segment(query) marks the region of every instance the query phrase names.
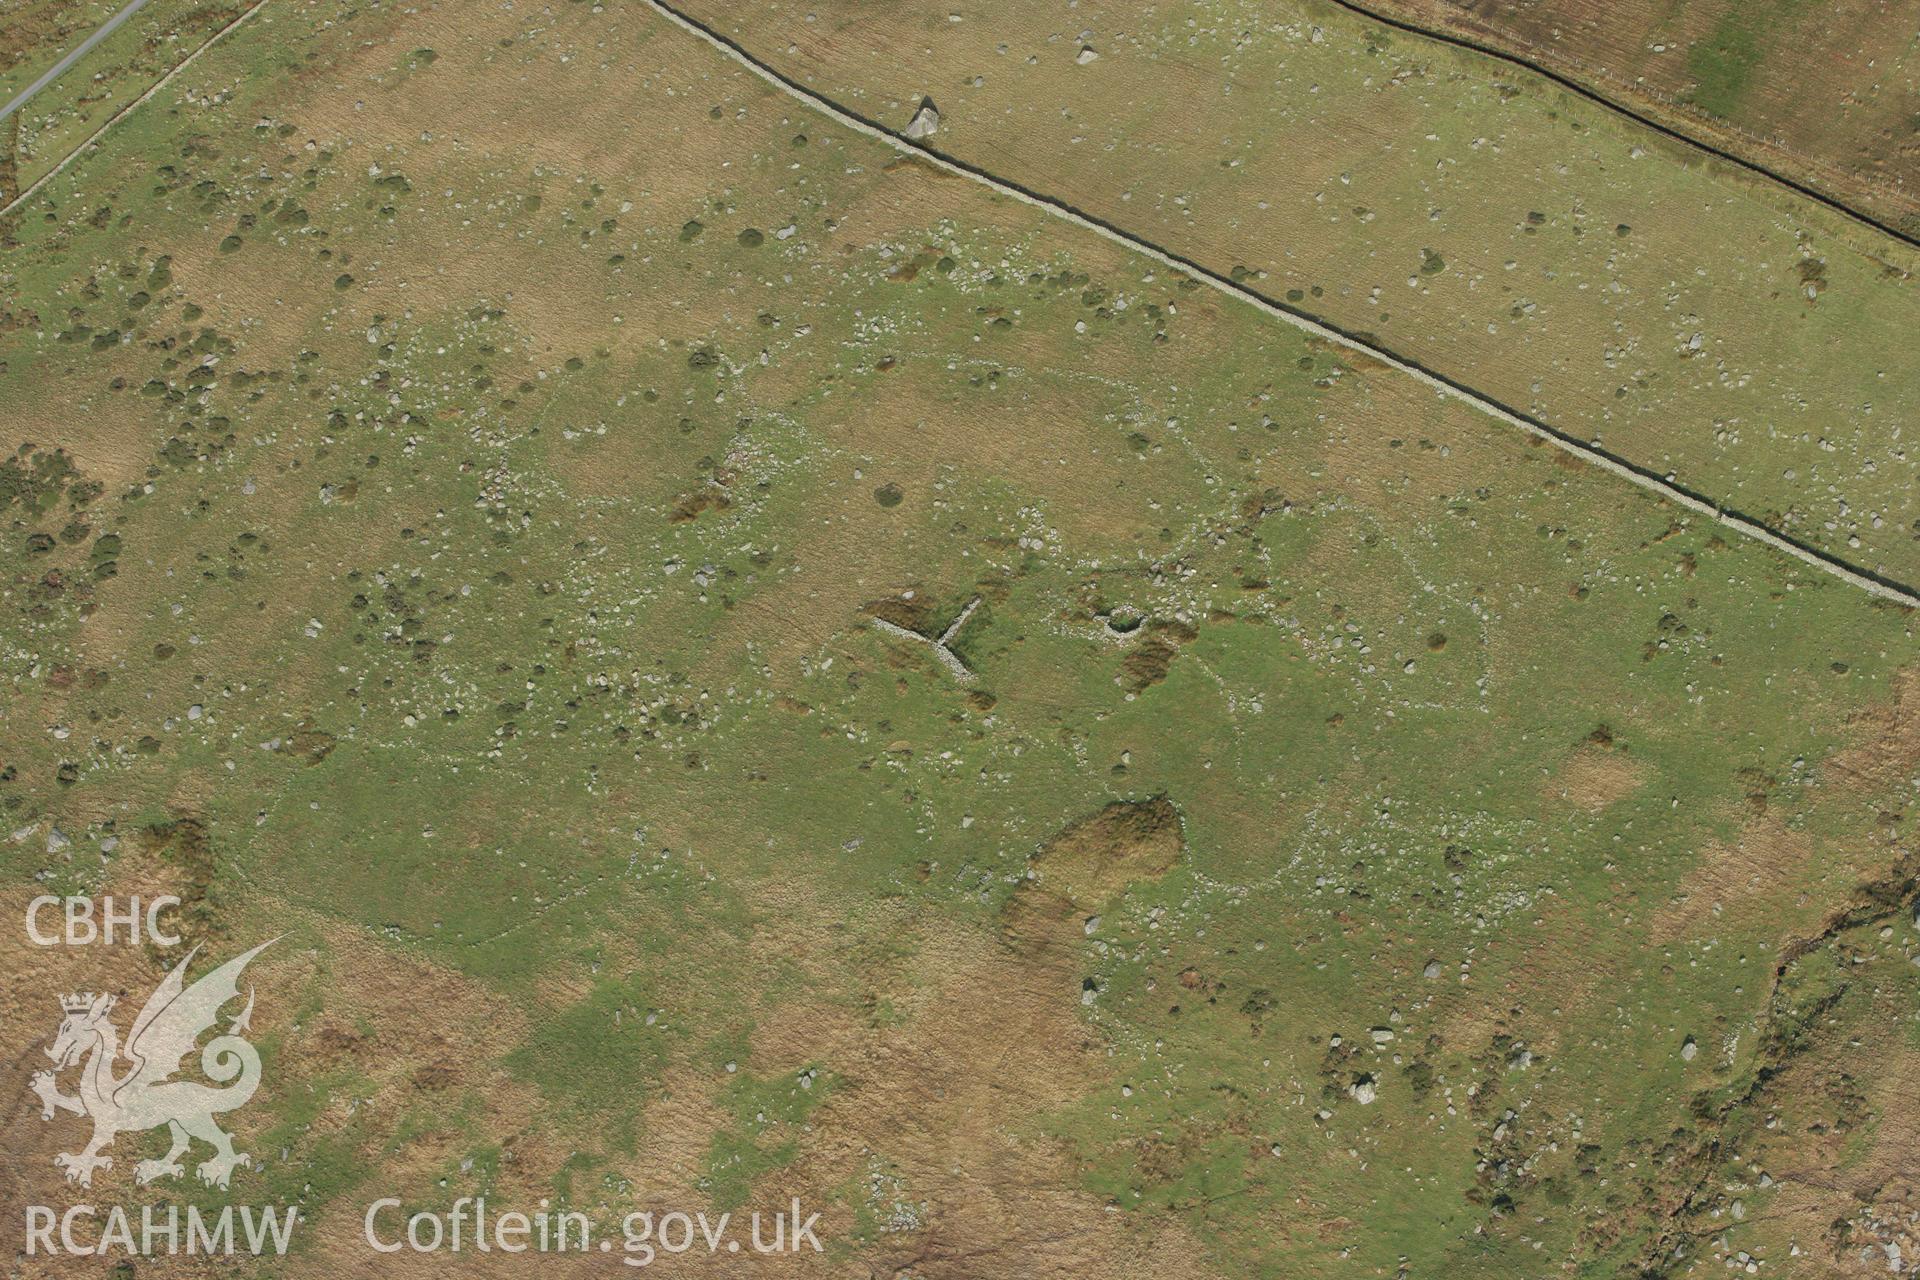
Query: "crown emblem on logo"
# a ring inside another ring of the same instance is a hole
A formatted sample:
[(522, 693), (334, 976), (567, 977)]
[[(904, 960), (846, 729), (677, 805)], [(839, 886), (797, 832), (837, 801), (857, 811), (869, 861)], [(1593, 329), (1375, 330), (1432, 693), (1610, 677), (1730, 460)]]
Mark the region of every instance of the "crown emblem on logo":
[[(96, 993), (87, 992), (63, 995), (60, 999), (62, 1010), (70, 1013), (85, 1012), (91, 1009), (97, 997)], [(108, 996), (106, 1008), (111, 1008), (113, 997)]]

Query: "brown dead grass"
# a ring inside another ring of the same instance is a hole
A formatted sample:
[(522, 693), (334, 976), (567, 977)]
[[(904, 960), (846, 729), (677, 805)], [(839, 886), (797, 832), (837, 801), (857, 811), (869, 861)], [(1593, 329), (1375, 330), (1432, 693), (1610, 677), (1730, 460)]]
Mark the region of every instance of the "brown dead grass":
[[(1318, 483), (1321, 491), (1361, 502), (1391, 524), (1403, 523), (1410, 513), (1432, 511), (1437, 503), (1470, 492), (1487, 481), (1489, 444), (1484, 426), (1424, 386), (1343, 349), (1337, 353), (1340, 364), (1353, 369), (1323, 393), (1329, 406), (1324, 474)], [(1298, 494), (1297, 463), (1281, 452), (1273, 457), (1272, 483)], [(1314, 343), (1313, 350), (1326, 355), (1326, 349)]]
[(45, 49), (50, 51), (42, 60), (52, 61), (51, 48), (66, 47), (82, 34), (92, 19), (84, 0), (15, 0), (4, 9), (5, 25), (0, 27), (0, 72), (8, 71)]
[[(1517, 221), (1529, 211), (1584, 204), (1562, 142), (1552, 140), (1553, 94), (1536, 90), (1497, 108), (1500, 67), (1395, 34), (1377, 76), (1269, 117), (1241, 89), (1265, 77), (1285, 86), (1318, 81), (1289, 76), (1291, 42), (1308, 40), (1304, 15), (1241, 29), (1188, 27), (1162, 5), (1105, 5), (1093, 36), (1102, 60), (1076, 66), (1069, 32), (1047, 9), (997, 1), (972, 4), (957, 25), (921, 7), (819, 4), (775, 35), (723, 4), (694, 0), (692, 12), (809, 86), (898, 126), (922, 92), (934, 92), (944, 112), (938, 146), (1002, 175), (1051, 193), (1218, 269), (1264, 270), (1258, 287), (1271, 295), (1301, 290), (1301, 305), (1518, 406), (1536, 405), (1576, 436), (1603, 436), (1610, 449), (1694, 476), (1695, 483), (1755, 506), (1786, 506), (1795, 495), (1760, 497), (1760, 483), (1681, 433), (1656, 408), (1686, 415), (1700, 388), (1669, 380), (1628, 415), (1613, 407), (1617, 373), (1571, 355), (1572, 334), (1638, 331), (1649, 344), (1668, 326), (1655, 308), (1623, 310), (1604, 289), (1553, 286), (1554, 331), (1513, 322), (1517, 278), (1503, 283), (1502, 259), (1533, 246)], [(1450, 234), (1432, 232), (1420, 166), (1401, 164), (1406, 139), (1427, 133), (1433, 111), (1458, 104), (1515, 115), (1502, 146), (1501, 180), (1479, 185), (1495, 197), (1449, 208)], [(1611, 184), (1608, 220), (1631, 225), (1631, 251), (1605, 263), (1630, 296), (1663, 297), (1671, 263), (1700, 256), (1693, 222), (1660, 216), (1656, 202), (1679, 198), (1644, 178)], [(1792, 343), (1772, 311), (1750, 326), (1766, 284), (1743, 276), (1691, 291), (1695, 313), (1742, 317), (1733, 340), (1769, 368)], [(1398, 255), (1416, 272), (1415, 247), (1431, 234), (1450, 266), (1403, 291)], [(1367, 24), (1331, 12), (1313, 18), (1328, 29), (1328, 44), (1362, 46)], [(1879, 268), (1835, 255), (1834, 271), (1848, 270), (1877, 300)], [(1373, 174), (1365, 223), (1342, 191)], [(1630, 126), (1610, 122), (1581, 140), (1635, 141)], [(1680, 155), (1654, 146), (1659, 182), (1679, 173)], [(968, 70), (1000, 66), (1007, 70), (962, 90)], [(1688, 178), (1686, 200), (1720, 198)], [(1880, 551), (1890, 567), (1910, 547)]]
[(1762, 818), (1747, 825), (1731, 843), (1717, 843), (1702, 851), (1698, 865), (1683, 878), (1671, 901), (1653, 917), (1653, 937), (1665, 942), (1690, 934), (1725, 916), (1725, 927), (1754, 926), (1782, 906), (1807, 905), (1806, 878), (1818, 847), (1807, 835), (1787, 829), (1777, 818)]
[[(1093, 1277), (1201, 1275), (1205, 1252), (1177, 1226), (1132, 1226), (1076, 1187), (1072, 1157), (1044, 1131), (1045, 1116), (1084, 1097), (1106, 1079), (1105, 1055), (1097, 1035), (1079, 1018), (1081, 907), (1031, 883), (1010, 902), (997, 930), (943, 922), (903, 905), (888, 931), (911, 940), (911, 950), (884, 970), (861, 976), (895, 1016), (878, 1024), (856, 1006), (803, 1000), (773, 1008), (753, 1033), (751, 1066), (760, 1074), (784, 1074), (817, 1064), (831, 1074), (832, 1087), (802, 1138), (797, 1160), (755, 1189), (771, 1203), (850, 1183), (860, 1187), (876, 1169), (898, 1178), (903, 1198), (924, 1206), (923, 1226), (882, 1236), (859, 1264), (874, 1274), (960, 1279), (1056, 1274)], [(1087, 893), (1166, 869), (1180, 853), (1179, 817), (1165, 800), (1110, 807), (1066, 828), (1039, 856)], [(830, 907), (783, 898), (755, 947), (810, 967), (836, 965)]]
[(1647, 781), (1648, 769), (1622, 751), (1589, 744), (1576, 752), (1556, 775), (1547, 780), (1545, 791), (1549, 798), (1565, 801), (1589, 813), (1597, 814), (1636, 791)]
[(836, 1072), (837, 1089), (818, 1112), (804, 1154), (781, 1182), (816, 1187), (860, 1177), (877, 1165), (900, 1177), (905, 1194), (926, 1206), (924, 1227), (883, 1241), (867, 1260), (883, 1274), (911, 1273), (929, 1278), (1061, 1274), (1096, 1277), (1196, 1275), (1201, 1252), (1169, 1230), (1145, 1239), (1077, 1189), (1070, 1156), (1055, 1141), (1030, 1130), (1036, 1120), (1082, 1096), (1103, 1077), (1100, 1048), (1076, 1016), (1078, 981), (1070, 941), (1079, 928), (1072, 912), (1021, 915), (1021, 934), (1010, 944), (975, 932), (932, 930), (922, 935), (913, 988), (921, 993), (903, 1025), (866, 1032), (843, 1024), (830, 1032), (816, 1013), (772, 1022), (755, 1036), (755, 1060), (772, 1065), (824, 1061)]
[(1193, 627), (1175, 620), (1156, 620), (1148, 625), (1121, 661), (1120, 672), (1124, 687), (1131, 692), (1141, 692), (1165, 680), (1182, 647), (1196, 639), (1198, 633)]
[(1892, 220), (1920, 212), (1920, 147), (1910, 121), (1920, 102), (1920, 68), (1913, 57), (1911, 35), (1877, 0), (1841, 0), (1796, 14), (1782, 9), (1754, 18), (1764, 52), (1732, 117), (1717, 117), (1687, 103), (1694, 87), (1688, 51), (1712, 40), (1716, 28), (1741, 9), (1741, 0), (1712, 0), (1677, 7), (1659, 0), (1618, 0), (1601, 6), (1589, 0), (1380, 0), (1376, 8), (1430, 28), (1465, 35), (1576, 78), (1609, 97), (1668, 120), (1690, 133), (1795, 177), (1808, 177)]
[[(554, 1127), (539, 1119), (543, 1102), (536, 1089), (496, 1069), (498, 1054), (525, 1034), (525, 1020), (484, 987), (450, 970), (394, 950), (366, 933), (281, 904), (250, 903), (235, 914), (230, 903), (221, 920), (243, 939), (211, 938), (189, 978), (257, 941), (267, 928), (291, 929), (290, 937), (266, 951), (247, 976), (258, 992), (253, 1028), (281, 1043), (256, 1103), (234, 1114), (228, 1127), (241, 1151), (256, 1151), (267, 1100), (344, 1072), (356, 1078), (352, 1107), (340, 1096), (313, 1120), (311, 1137), (340, 1138), (356, 1124), (362, 1157), (378, 1165), (382, 1194), (421, 1192), (464, 1151), (455, 1132), (426, 1124), (398, 1141), (401, 1120), (481, 1098), (491, 1131), (509, 1151), (498, 1196), (530, 1204), (549, 1191), (548, 1178), (570, 1155)], [(78, 1150), (91, 1131), (90, 1121), (64, 1113), (45, 1123), (28, 1086), (33, 1072), (51, 1065), (41, 1052), (62, 1016), (54, 998), (67, 990), (115, 991), (122, 996), (115, 1020), (124, 1034), (133, 1012), (185, 951), (128, 946), (36, 947), (19, 927), (0, 930), (0, 967), (11, 978), (0, 998), (0, 1020), (13, 1029), (7, 1062), (8, 1100), (0, 1131), (9, 1159), (0, 1162), (0, 1206), (18, 1222), (26, 1204), (139, 1204), (149, 1196), (132, 1182), (149, 1135), (124, 1135), (110, 1151), (115, 1166), (97, 1173), (89, 1192), (68, 1188), (53, 1161), (55, 1152)], [(363, 1244), (356, 1205), (345, 1202), (299, 1228), (312, 1250), (288, 1263), (288, 1276), (390, 1274)], [(180, 865), (163, 856), (153, 840), (129, 839), (108, 891), (118, 896), (175, 892), (194, 900)], [(219, 1272), (183, 1259), (140, 1261), (140, 1274), (174, 1278)], [(0, 893), (0, 913), (18, 925), (31, 891)], [(71, 1262), (28, 1274), (94, 1274)], [(296, 937), (318, 938), (319, 947), (302, 947)]]
[(0, 447), (10, 453), (27, 442), (47, 449), (57, 445), (71, 455), (76, 469), (87, 479), (104, 485), (106, 497), (116, 497), (142, 477), (161, 441), (154, 438), (144, 403), (131, 390), (113, 394), (106, 387), (115, 373), (131, 366), (115, 357), (106, 361), (77, 355), (61, 362), (44, 361), (32, 395), (10, 398), (4, 427), (0, 427)]
[[(1835, 848), (1789, 826), (1766, 806), (1764, 786), (1755, 785), (1748, 797), (1749, 820), (1734, 840), (1703, 849), (1698, 865), (1685, 876), (1670, 903), (1653, 918), (1654, 935), (1663, 940), (1678, 937), (1715, 918), (1784, 938), (1814, 931), (1818, 917), (1809, 913), (1828, 896), (1815, 892), (1825, 886), (1846, 890), (1879, 877), (1898, 852), (1876, 843)], [(1895, 677), (1889, 699), (1850, 716), (1845, 727), (1853, 742), (1831, 755), (1820, 770), (1820, 787), (1838, 802), (1844, 798), (1872, 806), (1885, 816), (1902, 812), (1913, 776), (1920, 771), (1920, 734), (1913, 711), (1920, 703), (1920, 668), (1908, 668)]]
[(1439, 1040), (1447, 1052), (1471, 1058), (1489, 1053), (1497, 1036), (1508, 1035), (1537, 1053), (1554, 1054), (1579, 1019), (1595, 1011), (1595, 995), (1607, 992), (1616, 961), (1588, 922), (1564, 900), (1549, 900), (1523, 934), (1516, 934), (1517, 958), (1497, 983), (1475, 982), (1443, 996), (1445, 1013), (1438, 1026)]
[(1033, 857), (1031, 864), (1045, 887), (1085, 907), (1096, 906), (1140, 879), (1157, 878), (1172, 867), (1185, 848), (1180, 814), (1164, 796), (1141, 802), (1114, 802), (1092, 816), (1070, 825)]
[[(1838, 1028), (1817, 1033), (1810, 1044), (1778, 1067), (1752, 1105), (1775, 1118), (1746, 1154), (1770, 1171), (1776, 1186), (1766, 1201), (1764, 1227), (1774, 1238), (1798, 1240), (1821, 1275), (1864, 1277), (1891, 1275), (1879, 1242), (1898, 1242), (1910, 1263), (1920, 1231), (1920, 1187), (1913, 1182), (1912, 1153), (1920, 1139), (1920, 1057), (1907, 1036), (1909, 987), (1898, 981), (1873, 990), (1871, 1010)], [(1877, 960), (1880, 965), (1904, 963), (1897, 954)]]
[[(0, 1162), (0, 1206), (12, 1222), (22, 1222), (25, 1204), (65, 1204), (68, 1192), (52, 1158), (59, 1152), (80, 1150), (92, 1131), (89, 1121), (61, 1112), (54, 1121), (43, 1121), (29, 1082), (35, 1072), (53, 1067), (43, 1052), (63, 1017), (57, 998), (66, 992), (109, 991), (119, 994), (123, 1005), (114, 1018), (125, 1033), (128, 1002), (135, 1008), (167, 970), (139, 948), (126, 946), (38, 947), (29, 942), (22, 923), (33, 890), (11, 889), (0, 895), (0, 911), (9, 926), (0, 930), (0, 964), (10, 979), (0, 994), (0, 1019), (8, 1029), (6, 1065), (7, 1095), (0, 1121), (0, 1139), (9, 1158)], [(126, 1157), (131, 1140), (116, 1143), (114, 1168), (96, 1173), (93, 1195), (103, 1201), (132, 1187), (133, 1160)], [(72, 1092), (73, 1073), (62, 1075), (63, 1090)]]
[(899, 369), (867, 380), (858, 395), (824, 407), (824, 438), (849, 455), (870, 460), (871, 471), (910, 488), (926, 488), (948, 472), (1000, 476), (1045, 508), (1049, 523), (1076, 547), (1095, 549), (1125, 547), (1160, 523), (1151, 508), (1150, 474), (1132, 456), (1118, 432), (1101, 426), (1090, 408), (1089, 387), (1019, 380), (994, 393), (986, 393), (943, 371), (946, 360), (905, 360)]
[(1858, 712), (1849, 719), (1848, 728), (1857, 735), (1856, 744), (1834, 755), (1825, 765), (1825, 772), (1843, 780), (1848, 787), (1870, 796), (1885, 797), (1890, 808), (1898, 808), (1920, 772), (1920, 667), (1910, 667), (1895, 675), (1891, 697), (1886, 701)]

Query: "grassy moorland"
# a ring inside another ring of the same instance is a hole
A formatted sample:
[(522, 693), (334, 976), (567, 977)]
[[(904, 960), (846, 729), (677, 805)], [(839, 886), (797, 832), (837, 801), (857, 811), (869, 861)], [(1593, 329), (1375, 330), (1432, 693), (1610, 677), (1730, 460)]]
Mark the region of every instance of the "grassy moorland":
[(1393, 350), (1849, 561), (1908, 583), (1920, 577), (1920, 488), (1905, 431), (1916, 405), (1915, 254), (1900, 244), (1684, 148), (1498, 61), (1383, 28), (1328, 5), (1105, 5), (1097, 17), (993, 0), (957, 7), (774, 3), (752, 14), (697, 0), (686, 9), (810, 86), (899, 129), (928, 95), (942, 112), (934, 146), (1086, 210)]
[[(284, 934), (256, 968), (266, 1083), (233, 1127), (256, 1164), (234, 1176), (235, 1199), (298, 1201), (314, 1221), (281, 1275), (371, 1274), (360, 1218), (370, 1198), (575, 1207), (606, 1223), (637, 1207), (815, 1206), (839, 1273), (930, 1276), (1717, 1275), (1744, 1253), (1778, 1275), (1829, 1274), (1901, 1235), (1920, 939), (1904, 906), (1915, 771), (1913, 618), (1099, 240), (842, 130), (639, 11), (402, 11), (320, 1), (269, 9), (202, 60), (215, 97), (158, 96), (15, 215), (0, 254), (0, 399), (5, 415), (0, 872), (11, 914), (36, 892), (180, 893), (187, 933), (219, 956)], [(1581, 198), (1449, 196), (1432, 236), (1374, 268), (1395, 327), (1525, 284), (1534, 308), (1499, 322), (1550, 414), (1596, 375), (1548, 338), (1588, 323), (1576, 277), (1616, 264), (1623, 330), (1589, 329), (1648, 384), (1619, 399), (1609, 438), (1720, 397), (1734, 442), (1685, 455), (1815, 518), (1840, 500), (1788, 472), (1833, 458), (1857, 518), (1904, 500), (1882, 414), (1832, 423), (1818, 408), (1861, 382), (1796, 381), (1833, 454), (1743, 416), (1786, 333), (1848, 333), (1901, 376), (1882, 321), (1906, 296), (1836, 231), (1818, 233), (1827, 289), (1751, 300), (1754, 322), (1673, 320), (1764, 259), (1799, 282), (1778, 206), (1655, 157)], [(150, 989), (170, 952), (41, 950), (4, 930), (6, 1024), (22, 1088), (61, 989)], [(1347, 241), (1315, 270), (1315, 305), (1360, 304), (1375, 221), (1327, 213), (1235, 257), (1284, 292), (1279, 255)], [(73, 1128), (9, 1116), (0, 1217), (53, 1193)], [(1754, 220), (1744, 251), (1668, 256), (1684, 226), (1638, 212), (1664, 183)], [(1170, 175), (1124, 202), (1145, 220), (1182, 218), (1177, 160), (1145, 117), (1127, 126)], [(133, 1185), (141, 1134), (95, 1182), (99, 1201), (188, 1194)], [(1396, 135), (1398, 156), (1438, 131), (1473, 156), (1466, 107)], [(972, 681), (875, 619), (934, 637), (978, 598), (950, 647)], [(1473, 83), (1436, 68), (1387, 111)], [(1538, 142), (1516, 124), (1502, 147), (1524, 176)], [(1094, 145), (1056, 157), (1066, 180), (1096, 173)], [(1383, 179), (1338, 206), (1404, 207)], [(1625, 145), (1561, 118), (1561, 146)], [(1514, 221), (1478, 255), (1453, 237)]]

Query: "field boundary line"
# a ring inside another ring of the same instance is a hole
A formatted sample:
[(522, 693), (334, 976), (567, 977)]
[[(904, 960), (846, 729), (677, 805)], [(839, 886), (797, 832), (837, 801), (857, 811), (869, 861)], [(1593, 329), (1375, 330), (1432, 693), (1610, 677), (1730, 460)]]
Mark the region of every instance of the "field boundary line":
[(146, 90), (113, 114), (96, 130), (68, 153), (54, 166), (0, 209), (0, 217), (5, 217), (21, 206), (83, 153), (93, 148), (110, 129), (157, 94), (184, 71), (204, 53), (251, 18), (267, 4), (269, 0), (256, 0), (253, 4), (215, 33)]
[(1910, 608), (1920, 608), (1920, 591), (1840, 558), (1781, 532), (1600, 446), (1583, 441), (1389, 349), (1265, 295), (1091, 213), (913, 140), (787, 77), (726, 36), (659, 0), (642, 0), (647, 7), (777, 89), (852, 130), (949, 173), (977, 183), (1191, 277), (1236, 300), (1322, 340), (1364, 356), (1628, 482), (1877, 597)]
[[(1913, 235), (1833, 195), (1662, 120), (1605, 93), (1566, 72), (1557, 71), (1526, 56), (1469, 36), (1433, 28), (1375, 10), (1355, 0), (1326, 0), (1330, 4), (1366, 20), (1421, 38), (1476, 53), (1524, 70), (1655, 133), (1787, 189), (1853, 221), (1913, 248), (1920, 249), (1920, 235)], [(1726, 126), (1738, 135), (1739, 129), (1729, 121)]]
[(91, 50), (110, 36), (150, 1), (132, 0), (108, 17), (106, 21), (89, 33), (51, 67), (0, 109), (0, 120), (4, 120), (23, 108), (42, 91), (55, 83)]

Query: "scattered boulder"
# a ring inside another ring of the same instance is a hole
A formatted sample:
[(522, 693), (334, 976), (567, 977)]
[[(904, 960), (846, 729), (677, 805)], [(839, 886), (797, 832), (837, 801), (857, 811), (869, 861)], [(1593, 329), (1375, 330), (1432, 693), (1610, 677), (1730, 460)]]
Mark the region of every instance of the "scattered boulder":
[(917, 110), (904, 131), (905, 137), (914, 141), (921, 141), (934, 135), (938, 130), (940, 123), (940, 113), (930, 97), (923, 97)]

